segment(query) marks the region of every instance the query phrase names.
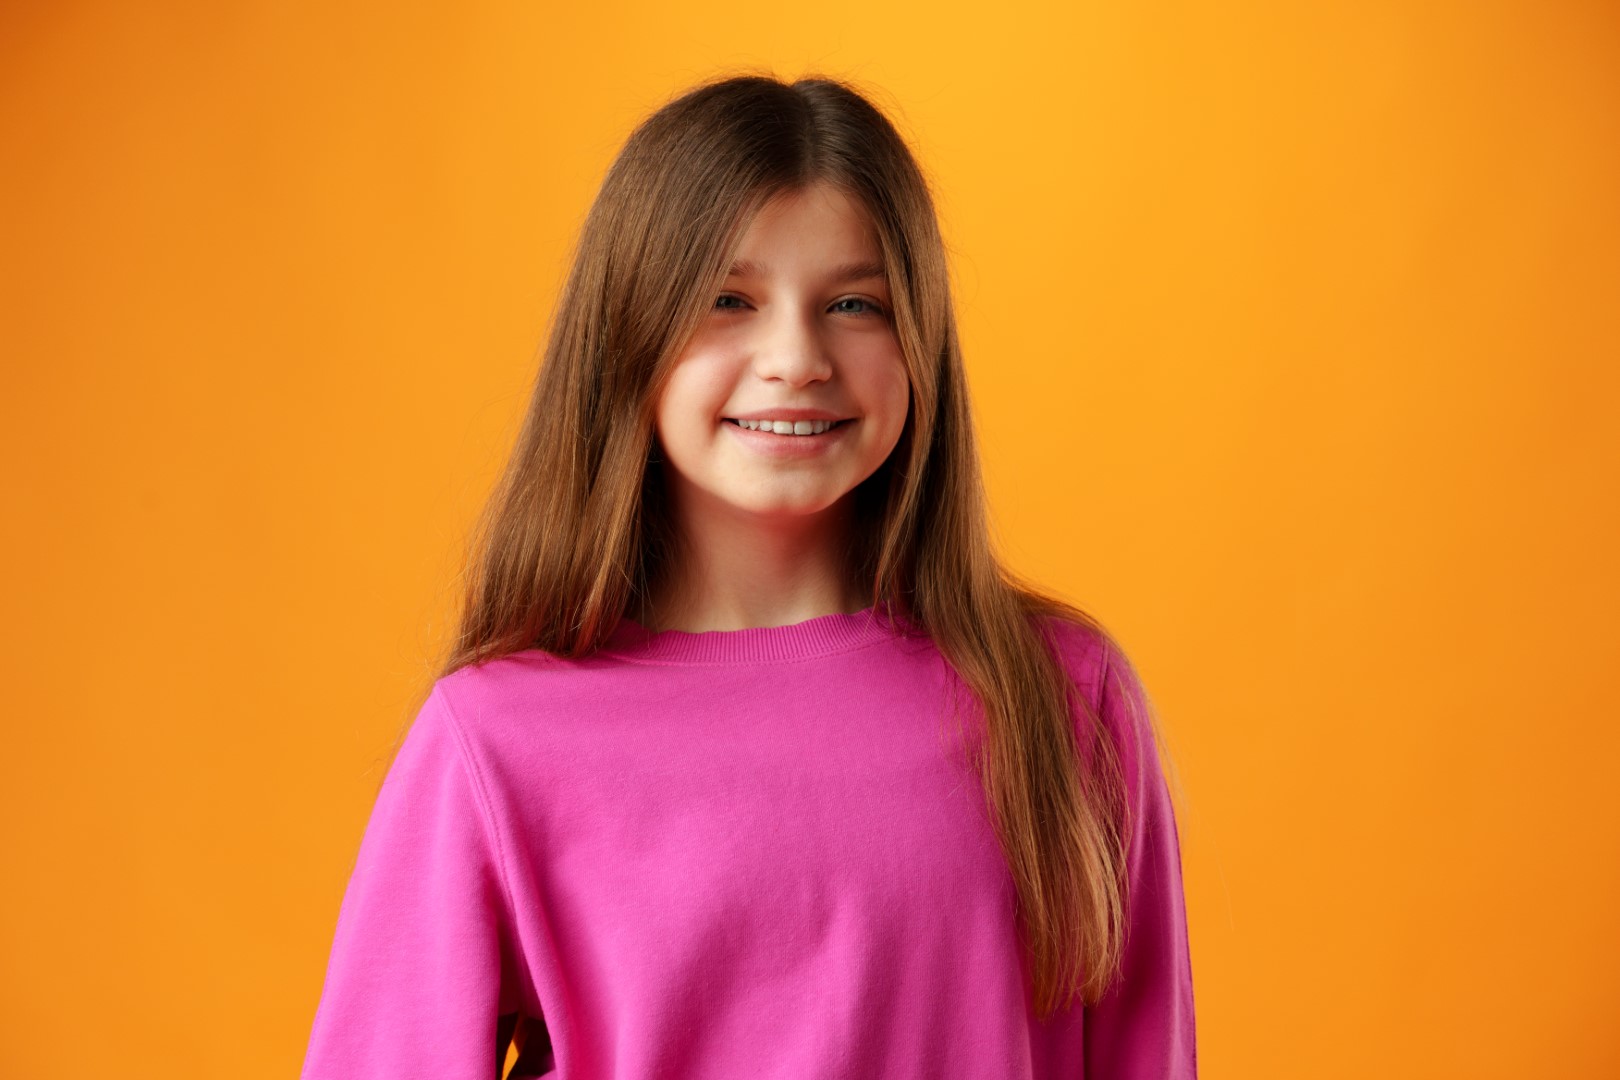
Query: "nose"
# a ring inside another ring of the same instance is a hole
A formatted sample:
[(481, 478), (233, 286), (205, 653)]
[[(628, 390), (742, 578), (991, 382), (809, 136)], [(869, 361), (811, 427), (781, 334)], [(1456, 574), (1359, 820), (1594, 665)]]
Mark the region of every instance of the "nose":
[(760, 338), (754, 349), (754, 372), (762, 379), (783, 381), (796, 387), (830, 379), (833, 372), (832, 361), (814, 317), (792, 310), (779, 310), (774, 318), (762, 321)]

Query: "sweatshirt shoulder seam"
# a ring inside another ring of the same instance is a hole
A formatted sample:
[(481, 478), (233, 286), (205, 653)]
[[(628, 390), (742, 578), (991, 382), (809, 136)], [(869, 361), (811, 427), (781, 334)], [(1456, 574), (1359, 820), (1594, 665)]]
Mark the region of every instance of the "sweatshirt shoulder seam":
[(479, 813), (494, 843), (496, 867), (506, 908), (508, 923), (515, 933), (521, 933), (509, 876), (506, 839), (498, 818), (493, 811), (487, 783), (470, 745), (465, 729), (442, 682), (432, 691), (440, 698), (446, 723), (456, 744), (458, 757), (465, 775), (472, 789)]

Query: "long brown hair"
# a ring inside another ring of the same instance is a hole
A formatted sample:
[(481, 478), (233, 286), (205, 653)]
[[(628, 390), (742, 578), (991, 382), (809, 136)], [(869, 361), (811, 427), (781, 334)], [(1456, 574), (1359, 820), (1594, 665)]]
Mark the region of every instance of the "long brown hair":
[(856, 522), (849, 549), (848, 573), (882, 610), (901, 610), (927, 633), (982, 710), (984, 745), (971, 752), (1014, 883), (1038, 1016), (1102, 996), (1118, 973), (1126, 926), (1129, 829), (1119, 759), (1103, 723), (1070, 681), (1039, 621), (1053, 617), (1088, 627), (1123, 661), (1112, 638), (1093, 617), (1013, 576), (992, 551), (944, 249), (928, 184), (900, 134), (869, 100), (843, 81), (809, 77), (790, 83), (748, 74), (703, 84), (670, 101), (639, 125), (611, 165), (582, 229), (516, 446), (476, 527), (466, 567), (458, 632), (439, 675), (529, 648), (577, 658), (601, 647), (622, 617), (643, 609), (676, 549), (655, 442), (653, 412), (664, 378), (720, 287), (733, 252), (754, 212), (775, 195), (828, 181), (865, 206), (879, 239), (912, 393), (909, 417), (890, 459), (853, 492)]

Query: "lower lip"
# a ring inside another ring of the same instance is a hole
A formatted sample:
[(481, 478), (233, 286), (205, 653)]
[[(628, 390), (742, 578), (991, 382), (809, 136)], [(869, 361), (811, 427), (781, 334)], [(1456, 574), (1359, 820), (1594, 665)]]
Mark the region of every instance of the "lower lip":
[(775, 458), (790, 459), (809, 458), (824, 453), (844, 440), (847, 432), (857, 422), (851, 419), (842, 421), (832, 428), (815, 435), (780, 435), (773, 432), (744, 428), (739, 424), (723, 420), (720, 424), (752, 451)]

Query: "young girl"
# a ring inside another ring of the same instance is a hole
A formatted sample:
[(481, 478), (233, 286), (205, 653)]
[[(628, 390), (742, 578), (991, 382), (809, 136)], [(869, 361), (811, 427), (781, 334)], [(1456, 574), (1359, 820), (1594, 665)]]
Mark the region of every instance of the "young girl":
[(741, 77), (701, 86), (656, 111), (627, 140), (588, 215), (518, 445), (481, 526), (458, 643), (388, 769), (347, 888), (302, 1074), (308, 1080), (499, 1078), (516, 1041), (512, 1076), (582, 1080), (676, 1078), (1194, 1077), (1193, 999), (1177, 835), (1146, 696), (1125, 654), (1094, 618), (1017, 580), (991, 552), (943, 249), (926, 182), (894, 127), (865, 99), (838, 81)]

